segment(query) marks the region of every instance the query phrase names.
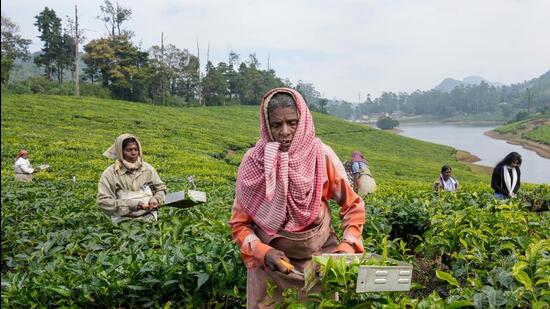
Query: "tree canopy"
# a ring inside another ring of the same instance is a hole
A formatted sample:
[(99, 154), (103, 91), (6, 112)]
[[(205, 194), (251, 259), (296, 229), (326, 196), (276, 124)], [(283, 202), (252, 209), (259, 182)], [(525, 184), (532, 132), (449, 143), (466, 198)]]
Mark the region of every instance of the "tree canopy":
[(21, 58), (26, 59), (29, 55), (28, 45), (29, 47), (31, 40), (23, 38), (19, 33), (20, 30), (18, 26), (2, 13), (1, 18), (1, 82), (4, 83), (9, 79), (9, 74), (16, 58)]

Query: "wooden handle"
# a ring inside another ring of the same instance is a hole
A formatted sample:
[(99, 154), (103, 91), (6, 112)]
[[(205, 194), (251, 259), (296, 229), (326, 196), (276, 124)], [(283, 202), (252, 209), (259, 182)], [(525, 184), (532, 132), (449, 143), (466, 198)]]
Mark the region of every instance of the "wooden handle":
[(282, 259), (280, 260), (283, 265), (284, 266), (288, 269), (287, 270), (291, 271), (294, 270), (294, 266), (290, 263)]

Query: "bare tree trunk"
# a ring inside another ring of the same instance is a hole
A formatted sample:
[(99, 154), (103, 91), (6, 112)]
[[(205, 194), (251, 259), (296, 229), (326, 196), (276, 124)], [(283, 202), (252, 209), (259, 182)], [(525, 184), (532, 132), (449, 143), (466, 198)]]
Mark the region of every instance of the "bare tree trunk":
[(198, 37), (196, 42), (197, 44), (197, 49), (198, 67), (198, 74), (199, 78), (198, 89), (198, 96), (199, 106), (202, 106), (203, 104), (202, 91), (202, 84), (200, 60), (200, 49), (198, 39)]
[(209, 58), (209, 53), (210, 47), (208, 42), (207, 49), (207, 62), (206, 60), (207, 66), (210, 61)]
[(164, 52), (164, 39), (163, 32), (161, 32), (161, 61), (160, 65), (162, 66), (161, 71), (162, 77), (161, 75), (160, 84), (160, 100), (164, 105), (165, 97), (165, 78), (164, 74), (165, 74), (164, 68), (165, 70), (164, 63), (165, 59)]
[(79, 43), (80, 37), (78, 29), (78, 18), (77, 7), (75, 4), (75, 96), (79, 97), (80, 95), (79, 82), (79, 63), (80, 59), (79, 50)]

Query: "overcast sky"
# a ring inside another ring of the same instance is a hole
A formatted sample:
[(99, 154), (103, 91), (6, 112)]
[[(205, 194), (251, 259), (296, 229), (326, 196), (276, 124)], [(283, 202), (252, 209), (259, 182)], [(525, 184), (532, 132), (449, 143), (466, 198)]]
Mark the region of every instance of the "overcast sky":
[[(279, 77), (288, 78), (294, 83), (299, 80), (313, 83), (323, 96), (356, 102), (368, 93), (377, 98), (382, 91), (405, 92), (431, 89), (447, 77), (459, 79), (472, 75), (479, 75), (491, 81), (507, 84), (519, 82), (537, 77), (550, 69), (550, 1), (546, 0), (344, 0), (281, 0), (277, 1), (249, 0), (216, 1), (212, 0), (119, 0), (119, 5), (133, 9), (132, 19), (126, 24), (126, 28), (135, 32), (134, 41), (146, 49), (159, 44), (162, 31), (166, 42), (196, 54), (196, 39), (200, 42), (201, 59), (205, 60), (208, 43), (210, 47), (210, 58), (213, 62), (226, 61), (229, 51), (234, 50), (244, 59), (254, 52), (265, 69), (270, 54), (270, 65)], [(37, 51), (42, 46), (33, 18), (46, 6), (55, 10), (65, 23), (66, 15), (74, 15), (74, 4), (78, 5), (81, 26), (88, 40), (105, 35), (105, 27), (96, 17), (101, 14), (99, 6), (103, 1), (85, 0), (2, 0), (2, 13), (20, 26), (22, 35), (33, 40), (30, 51)]]

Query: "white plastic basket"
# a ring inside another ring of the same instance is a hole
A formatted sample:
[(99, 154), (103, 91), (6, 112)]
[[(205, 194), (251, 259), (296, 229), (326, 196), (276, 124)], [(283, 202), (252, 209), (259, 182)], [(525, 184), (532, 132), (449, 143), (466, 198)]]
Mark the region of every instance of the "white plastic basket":
[[(409, 291), (411, 286), (413, 269), (412, 265), (405, 262), (392, 259), (387, 260), (395, 263), (398, 265), (392, 266), (366, 265), (361, 265), (358, 272), (358, 276), (356, 286), (356, 293), (371, 292), (404, 291)], [(350, 263), (363, 257), (363, 254), (322, 254), (322, 256), (337, 259), (344, 257), (348, 263)], [(380, 259), (381, 255), (370, 253), (366, 253), (365, 256), (368, 259), (373, 258)]]

